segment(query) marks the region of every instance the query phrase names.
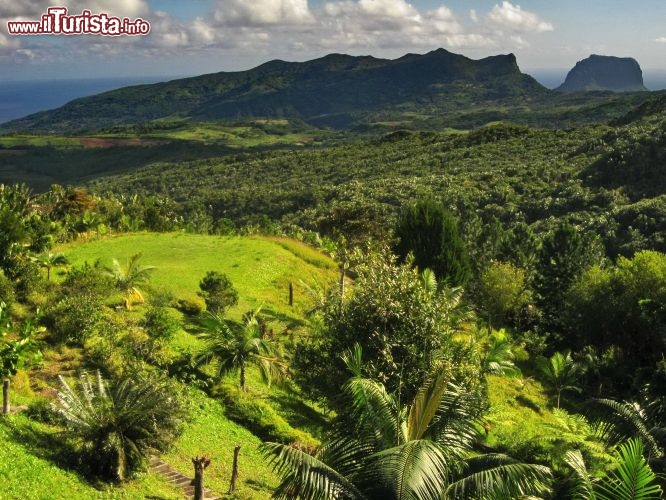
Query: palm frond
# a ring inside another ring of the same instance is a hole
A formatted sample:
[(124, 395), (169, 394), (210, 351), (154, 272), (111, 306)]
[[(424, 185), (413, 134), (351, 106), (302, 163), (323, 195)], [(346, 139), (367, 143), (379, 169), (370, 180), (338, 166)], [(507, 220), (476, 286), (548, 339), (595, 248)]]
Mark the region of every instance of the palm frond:
[(471, 448), (478, 435), (477, 423), (483, 401), (476, 395), (472, 394), (449, 382), (440, 402), (436, 416), (431, 423), (428, 432), (428, 436), (439, 444), (448, 448), (457, 450), (460, 455)]
[(652, 471), (644, 457), (645, 448), (642, 440), (633, 438), (620, 445), (615, 461), (616, 469), (609, 474), (605, 480), (599, 483), (596, 494), (599, 500), (657, 500), (661, 498), (662, 490), (658, 483), (656, 474)]
[(576, 480), (574, 486), (570, 492), (572, 500), (596, 500), (596, 495), (594, 491), (594, 480), (589, 474), (580, 450), (569, 450), (565, 455), (564, 462), (571, 468), (575, 475)]
[(482, 361), (483, 368), (486, 373), (510, 377), (520, 377), (522, 374), (520, 370), (514, 363), (515, 357), (512, 350), (512, 344), (507, 338), (502, 339), (493, 339), (487, 349)]
[(365, 440), (361, 440), (346, 436), (343, 436), (325, 441), (317, 450), (314, 456), (318, 459), (324, 462), (341, 474), (352, 481), (356, 484), (362, 483), (365, 479), (365, 468), (367, 465), (367, 458), (377, 451), (373, 443)]
[(345, 365), (351, 374), (355, 377), (362, 377), (362, 348), (359, 343), (355, 343), (353, 347), (344, 352), (341, 357)]
[(374, 485), (373, 489), (379, 493), (376, 497), (392, 498), (396, 500), (417, 499), (421, 500), (439, 500), (447, 484), (449, 474), (451, 470), (449, 457), (445, 454), (445, 450), (432, 441), (427, 440), (413, 440), (398, 446), (381, 451), (370, 457), (368, 461), (367, 480)]
[(616, 445), (631, 437), (639, 437), (645, 445), (650, 456), (657, 458), (663, 456), (664, 452), (660, 447), (650, 430), (644, 416), (639, 407), (627, 402), (621, 402), (609, 399), (594, 399), (588, 403), (602, 438), (610, 445)]
[(388, 448), (406, 440), (406, 430), (403, 425), (401, 412), (394, 398), (387, 393), (385, 387), (376, 381), (359, 377), (351, 377), (343, 387), (343, 391), (349, 398), (351, 403), (350, 414), (357, 423), (356, 432), (361, 433), (368, 437), (372, 437), (378, 444), (379, 449)]
[(467, 461), (468, 473), (462, 478), (450, 484), (446, 490), (445, 498), (472, 498), (480, 500), (492, 500), (522, 498), (534, 495), (540, 496), (550, 491), (550, 485), (552, 481), (552, 471), (547, 467), (541, 465), (520, 463), (505, 455), (499, 454), (489, 454), (472, 458)]
[(302, 451), (290, 446), (276, 443), (263, 443), (260, 448), (275, 472), (281, 477), (282, 481), (274, 493), (274, 498), (285, 499), (300, 498), (304, 500), (324, 500), (335, 499), (364, 500), (364, 496), (353, 483), (322, 461)]
[(413, 440), (421, 439), (429, 429), (432, 422), (439, 410), (442, 402), (443, 397), (448, 388), (448, 375), (444, 370), (440, 370), (437, 374), (431, 376), (429, 382), (422, 386), (419, 390), (409, 410), (407, 419), (408, 439)]

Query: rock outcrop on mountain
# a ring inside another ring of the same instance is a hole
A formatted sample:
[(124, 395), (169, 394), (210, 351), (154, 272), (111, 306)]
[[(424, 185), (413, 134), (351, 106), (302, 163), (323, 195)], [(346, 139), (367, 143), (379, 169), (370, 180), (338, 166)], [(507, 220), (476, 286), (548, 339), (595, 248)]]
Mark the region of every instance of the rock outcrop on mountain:
[(555, 90), (564, 92), (585, 91), (604, 91), (623, 92), (646, 91), (643, 81), (642, 71), (637, 61), (632, 58), (623, 58), (611, 56), (591, 55), (590, 57), (578, 62), (568, 74), (564, 83)]

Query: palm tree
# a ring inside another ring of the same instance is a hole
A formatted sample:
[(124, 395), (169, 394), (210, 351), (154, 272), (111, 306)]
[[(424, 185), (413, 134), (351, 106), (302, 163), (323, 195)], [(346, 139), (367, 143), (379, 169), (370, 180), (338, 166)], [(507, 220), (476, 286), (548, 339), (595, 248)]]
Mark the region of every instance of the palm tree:
[(139, 286), (148, 282), (151, 273), (155, 270), (155, 266), (143, 266), (138, 263), (142, 256), (142, 253), (138, 253), (131, 256), (125, 268), (123, 268), (117, 259), (113, 259), (113, 263), (112, 267), (106, 269), (107, 274), (113, 278), (116, 287), (124, 293), (125, 303), (126, 308), (130, 310), (133, 303), (144, 303), (144, 298)]
[(247, 315), (242, 325), (237, 325), (227, 321), (212, 313), (206, 312), (203, 321), (205, 329), (199, 336), (206, 344), (196, 358), (197, 365), (206, 364), (213, 361), (217, 362), (216, 375), (218, 380), (227, 374), (240, 372), (240, 388), (246, 391), (246, 366), (251, 365), (257, 366), (265, 382), (270, 384), (272, 380), (280, 381), (287, 377), (286, 365), (281, 361), (273, 341), (265, 337), (258, 318), (259, 310)]
[(451, 383), (443, 370), (435, 371), (421, 388), (409, 406), (403, 408), (394, 396), (388, 394), (382, 384), (361, 376), (361, 350), (358, 345), (343, 358), (353, 375), (343, 387), (343, 395), (348, 399), (347, 412), (341, 414), (332, 434), (313, 455), (295, 447), (274, 443), (263, 443), (263, 452), (283, 480), (275, 493), (275, 498), (334, 499), (420, 499), (465, 498), (488, 499), (516, 497), (546, 491), (550, 470), (544, 466), (520, 464), (505, 456), (497, 454), (473, 456), (472, 446), (477, 436), (477, 426), (481, 403), (479, 399)]
[(482, 369), (484, 373), (512, 377), (521, 377), (521, 370), (514, 364), (515, 356), (513, 352), (513, 346), (510, 340), (505, 337), (493, 337), (485, 350), (481, 360)]
[(55, 254), (48, 252), (38, 256), (31, 259), (41, 267), (47, 269), (47, 280), (51, 281), (50, 280), (51, 272), (53, 268), (60, 266), (68, 265), (69, 263), (68, 259), (62, 253)]
[(611, 472), (599, 479), (592, 477), (587, 470), (582, 454), (579, 450), (569, 451), (565, 461), (574, 473), (575, 483), (571, 492), (571, 498), (579, 500), (657, 500), (661, 498), (662, 490), (657, 481), (657, 476), (651, 469), (644, 457), (645, 448), (642, 440), (632, 438), (620, 445), (613, 460), (615, 466)]
[(151, 449), (163, 450), (178, 434), (184, 417), (184, 411), (169, 382), (148, 379), (136, 380), (127, 378), (109, 386), (98, 372), (94, 381), (85, 373), (80, 376), (80, 390), (75, 390), (60, 376), (61, 389), (58, 394), (58, 402), (55, 406), (56, 411), (63, 417), (69, 430), (83, 440), (86, 459), (96, 473), (106, 479), (122, 481), (139, 468)]
[(546, 377), (546, 381), (553, 389), (557, 394), (557, 408), (560, 408), (561, 393), (565, 391), (581, 391), (580, 387), (575, 385), (578, 379), (579, 369), (578, 364), (574, 362), (569, 352), (563, 353), (557, 352), (549, 358), (542, 358), (538, 359), (538, 366), (543, 375)]

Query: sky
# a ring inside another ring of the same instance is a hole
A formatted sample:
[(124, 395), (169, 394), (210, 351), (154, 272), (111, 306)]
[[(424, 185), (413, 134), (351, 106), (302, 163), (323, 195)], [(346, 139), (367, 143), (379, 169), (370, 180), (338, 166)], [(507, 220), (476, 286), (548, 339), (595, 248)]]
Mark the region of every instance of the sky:
[(571, 68), (578, 61), (593, 53), (636, 58), (644, 70), (666, 70), (666, 1), (661, 0), (476, 0), (223, 0), (64, 0), (55, 5), (65, 5), (71, 14), (80, 14), (85, 8), (94, 15), (103, 13), (133, 20), (140, 18), (151, 24), (150, 34), (144, 36), (54, 35), (22, 36), (8, 34), (7, 21), (40, 19), (54, 0), (0, 0), (0, 81), (38, 79), (155, 76), (183, 76), (224, 71), (245, 70), (272, 59), (300, 61), (316, 58), (333, 52), (393, 58), (409, 53), (424, 53), (440, 47), (475, 59), (498, 54), (515, 53), (521, 69), (561, 70)]

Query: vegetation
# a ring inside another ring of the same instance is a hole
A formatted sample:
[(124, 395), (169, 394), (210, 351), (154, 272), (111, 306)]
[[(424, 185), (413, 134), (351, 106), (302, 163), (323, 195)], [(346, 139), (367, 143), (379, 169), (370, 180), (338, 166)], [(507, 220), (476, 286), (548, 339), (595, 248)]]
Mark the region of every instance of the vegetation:
[(138, 470), (146, 460), (149, 449), (163, 450), (176, 437), (184, 417), (182, 404), (172, 385), (160, 381), (143, 379), (138, 381), (127, 378), (120, 380), (109, 388), (98, 371), (96, 380), (92, 380), (84, 373), (80, 378), (80, 390), (75, 390), (61, 377), (60, 381), (62, 387), (58, 395), (58, 412), (63, 418), (68, 429), (82, 440), (86, 462), (93, 472), (106, 479), (122, 481)]
[(273, 340), (267, 330), (265, 321), (259, 317), (259, 310), (246, 315), (242, 325), (229, 324), (215, 314), (208, 314), (203, 320), (205, 331), (199, 335), (205, 344), (202, 350), (197, 356), (197, 364), (203, 364), (214, 360), (217, 364), (215, 372), (218, 379), (229, 373), (239, 373), (239, 383), (241, 390), (246, 390), (246, 367), (251, 364), (258, 367), (265, 382), (269, 383), (273, 380), (282, 380), (286, 377), (285, 367), (276, 351)]
[(216, 315), (224, 314), (225, 311), (238, 303), (238, 293), (227, 276), (214, 271), (209, 271), (199, 284), (200, 292), (196, 293), (204, 299), (208, 311)]
[(395, 248), (397, 255), (404, 259), (411, 253), (414, 259), (414, 263), (422, 270), (429, 269), (433, 271), (438, 279), (451, 286), (464, 286), (472, 273), (468, 255), (463, 242), (458, 233), (458, 223), (452, 215), (446, 212), (443, 205), (432, 200), (426, 200), (405, 208), (400, 213), (395, 231), (395, 237), (399, 240)]
[(445, 497), (469, 498), (528, 495), (547, 491), (550, 472), (547, 468), (516, 463), (507, 457), (491, 455), (472, 458), (471, 452), (476, 432), (475, 424), (482, 410), (482, 404), (474, 396), (457, 387), (447, 372), (436, 367), (417, 392), (412, 402), (405, 408), (387, 392), (382, 384), (362, 376), (361, 347), (357, 346), (343, 358), (353, 377), (342, 386), (347, 410), (342, 414), (330, 440), (322, 444), (314, 456), (291, 446), (268, 443), (263, 448), (283, 480), (274, 495), (278, 498), (328, 498), (340, 496), (348, 498), (432, 499)]
[(473, 364), (470, 347), (454, 339), (463, 320), (468, 318), (468, 312), (462, 303), (462, 293), (460, 289), (430, 287), (410, 262), (399, 265), (386, 248), (357, 254), (354, 268), (357, 275), (354, 290), (349, 296), (343, 297), (339, 289), (332, 289), (319, 313), (323, 329), (298, 345), (293, 363), (298, 383), (314, 397), (330, 397), (336, 393), (347, 378), (347, 370), (338, 355), (358, 344), (365, 351), (368, 361), (365, 368), (367, 375), (383, 384), (390, 393), (400, 391), (405, 399), (411, 399), (435, 360), (447, 361), (446, 368), (472, 391), (478, 386), (477, 369)]
[[(12, 377), (12, 396), (20, 413), (1, 420), (0, 476), (10, 478), (9, 496), (45, 497), (44, 490), (16, 472), (14, 462), (62, 497), (61, 481), (76, 498), (178, 497), (180, 493), (141, 471), (147, 453), (155, 453), (186, 474), (194, 457), (209, 456), (208, 483), (217, 495), (227, 490), (235, 445), (242, 446), (237, 498), (295, 497), (406, 498), (510, 498), (533, 495), (543, 498), (657, 498), (664, 489), (666, 240), (663, 163), (664, 127), (663, 96), (552, 95), (520, 75), (508, 57), (483, 62), (507, 67), (505, 94), (488, 97), (489, 81), (465, 91), (453, 85), (446, 100), (432, 87), (431, 104), (387, 100), (375, 109), (344, 110), (356, 99), (382, 89), (371, 84), (323, 119), (355, 131), (317, 130), (284, 108), (285, 118), (259, 118), (249, 123), (191, 122), (189, 103), (197, 94), (234, 92), (236, 75), (213, 75), (165, 86), (171, 91), (192, 90), (165, 103), (161, 93), (136, 112), (141, 115), (168, 104), (176, 113), (165, 120), (123, 124), (123, 103), (110, 106), (109, 95), (96, 97), (115, 118), (93, 137), (47, 137), (20, 135), (0, 137), (0, 175), (24, 174), (45, 189), (35, 195), (25, 185), (0, 186), (0, 375)], [(303, 117), (317, 107), (295, 66), (273, 63), (263, 70), (276, 87), (267, 93), (259, 77), (247, 84), (248, 109), (263, 102), (269, 112), (279, 96), (303, 90)], [(390, 74), (383, 61), (335, 56), (318, 61), (311, 72), (345, 79), (351, 64), (359, 74)], [(439, 119), (465, 127), (509, 114), (524, 125), (494, 123), (469, 131), (438, 128)], [(451, 55), (440, 52), (400, 62), (408, 67), (417, 59), (433, 72)], [(59, 113), (35, 117), (35, 127), (55, 125)], [(127, 89), (130, 101), (162, 87)], [(50, 186), (53, 174), (85, 187)], [(394, 118), (406, 129), (385, 134)], [(529, 128), (549, 117), (551, 129)], [(460, 60), (463, 74), (473, 67)]]

